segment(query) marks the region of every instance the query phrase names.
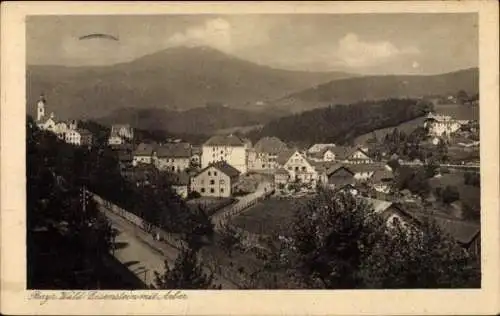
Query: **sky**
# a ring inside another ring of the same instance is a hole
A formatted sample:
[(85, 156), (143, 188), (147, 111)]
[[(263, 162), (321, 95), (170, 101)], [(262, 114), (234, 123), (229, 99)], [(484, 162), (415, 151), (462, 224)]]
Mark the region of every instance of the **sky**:
[[(316, 71), (342, 71), (364, 74), (438, 74), (478, 66), (478, 16), (472, 13), (388, 14), (325, 14), (215, 15), (97, 16), (32, 16), (27, 19), (27, 63), (74, 66), (105, 65), (130, 61), (139, 57), (176, 46), (209, 46), (240, 58), (260, 64), (282, 69)], [(79, 37), (94, 33), (103, 33), (118, 37), (119, 41), (99, 39), (79, 40)]]

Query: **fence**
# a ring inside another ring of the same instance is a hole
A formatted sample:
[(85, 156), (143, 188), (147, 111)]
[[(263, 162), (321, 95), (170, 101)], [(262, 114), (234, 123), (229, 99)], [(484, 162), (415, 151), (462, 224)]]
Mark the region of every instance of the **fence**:
[(186, 243), (177, 236), (171, 233), (165, 231), (148, 222), (136, 215), (131, 213), (120, 207), (104, 199), (95, 193), (89, 192), (89, 193), (98, 204), (103, 207), (131, 223), (137, 227), (147, 232), (157, 236), (158, 239), (164, 241), (169, 244), (178, 249), (181, 249), (186, 246)]

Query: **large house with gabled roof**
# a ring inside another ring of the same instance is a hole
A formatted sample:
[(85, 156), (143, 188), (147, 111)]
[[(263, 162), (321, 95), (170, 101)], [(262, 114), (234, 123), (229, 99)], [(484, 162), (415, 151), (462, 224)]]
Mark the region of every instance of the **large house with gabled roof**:
[(288, 150), (288, 146), (277, 137), (263, 137), (252, 148), (248, 150), (248, 159), (247, 157), (248, 169), (250, 171), (264, 171), (275, 170), (278, 166), (277, 158), (279, 153)]
[(153, 154), (153, 162), (158, 170), (162, 171), (179, 172), (184, 171), (190, 166), (191, 158), (191, 145), (188, 143), (167, 143), (156, 147)]
[(198, 192), (201, 196), (218, 197), (230, 197), (239, 178), (240, 172), (235, 168), (224, 161), (220, 161), (210, 164), (204, 168), (191, 178), (191, 191)]
[(224, 161), (236, 169), (241, 173), (247, 173), (247, 151), (249, 148), (249, 144), (235, 135), (229, 134), (231, 135), (216, 135), (207, 140), (202, 146), (201, 167), (205, 168), (216, 162)]

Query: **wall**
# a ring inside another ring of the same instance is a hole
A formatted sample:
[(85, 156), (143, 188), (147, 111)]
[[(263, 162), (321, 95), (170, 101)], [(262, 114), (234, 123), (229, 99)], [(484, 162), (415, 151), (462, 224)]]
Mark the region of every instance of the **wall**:
[(125, 219), (137, 227), (149, 232), (153, 233), (158, 233), (159, 238), (164, 241), (178, 249), (180, 249), (186, 245), (184, 241), (180, 239), (175, 235), (158, 228), (132, 213), (131, 213), (120, 207), (104, 199), (98, 195), (92, 192), (88, 192), (89, 194), (100, 207), (105, 211), (109, 211)]
[[(228, 176), (217, 169), (213, 167), (211, 167), (202, 172), (191, 179), (191, 190), (199, 193), (203, 196), (220, 197), (230, 197), (232, 192), (231, 191), (231, 187), (232, 185), (231, 180)], [(212, 186), (209, 182), (213, 179), (214, 183)], [(210, 192), (210, 188), (214, 190), (214, 193)], [(221, 185), (221, 179), (225, 183)], [(205, 192), (201, 192), (203, 188)], [(223, 192), (220, 192), (222, 188)], [(216, 173), (216, 175), (213, 174)]]
[[(162, 158), (164, 157), (160, 158), (156, 158), (154, 159), (155, 163), (155, 165), (159, 170), (163, 170), (163, 171), (167, 170), (169, 171), (178, 172), (183, 171), (189, 167), (190, 161), (190, 157), (182, 158), (174, 158), (168, 157)], [(174, 168), (173, 170), (171, 169)]]
[(243, 146), (203, 146), (202, 148), (201, 167), (203, 168), (207, 167), (211, 163), (223, 160), (232, 166), (237, 169), (242, 173), (247, 173), (247, 149)]

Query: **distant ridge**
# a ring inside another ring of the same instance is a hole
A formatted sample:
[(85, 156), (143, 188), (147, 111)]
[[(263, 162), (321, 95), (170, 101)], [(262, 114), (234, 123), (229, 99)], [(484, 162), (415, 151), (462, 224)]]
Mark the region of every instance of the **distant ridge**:
[(57, 112), (60, 117), (69, 117), (84, 118), (101, 117), (121, 108), (135, 108), (139, 109), (154, 108), (177, 109), (182, 110), (205, 106), (206, 102), (218, 102), (236, 108), (253, 108), (256, 104), (264, 108), (272, 106), (271, 101), (278, 99), (290, 94), (330, 80), (349, 77), (350, 74), (339, 72), (316, 73), (312, 72), (281, 70), (255, 64), (226, 54), (214, 49), (205, 47), (177, 47), (150, 54), (129, 62), (107, 66), (71, 67), (31, 65), (27, 67), (27, 87), (28, 113), (35, 111), (34, 103), (41, 92), (45, 93), (50, 108)]
[(293, 111), (299, 111), (336, 104), (348, 104), (366, 100), (380, 100), (390, 98), (398, 98), (407, 97), (412, 98), (430, 95), (436, 95), (455, 94), (460, 90), (464, 90), (470, 94), (478, 93), (479, 89), (479, 72), (478, 68), (471, 68), (437, 75), (387, 75), (358, 77), (335, 80), (301, 91), (293, 93), (286, 97), (279, 99), (276, 103), (277, 106), (285, 107)]

